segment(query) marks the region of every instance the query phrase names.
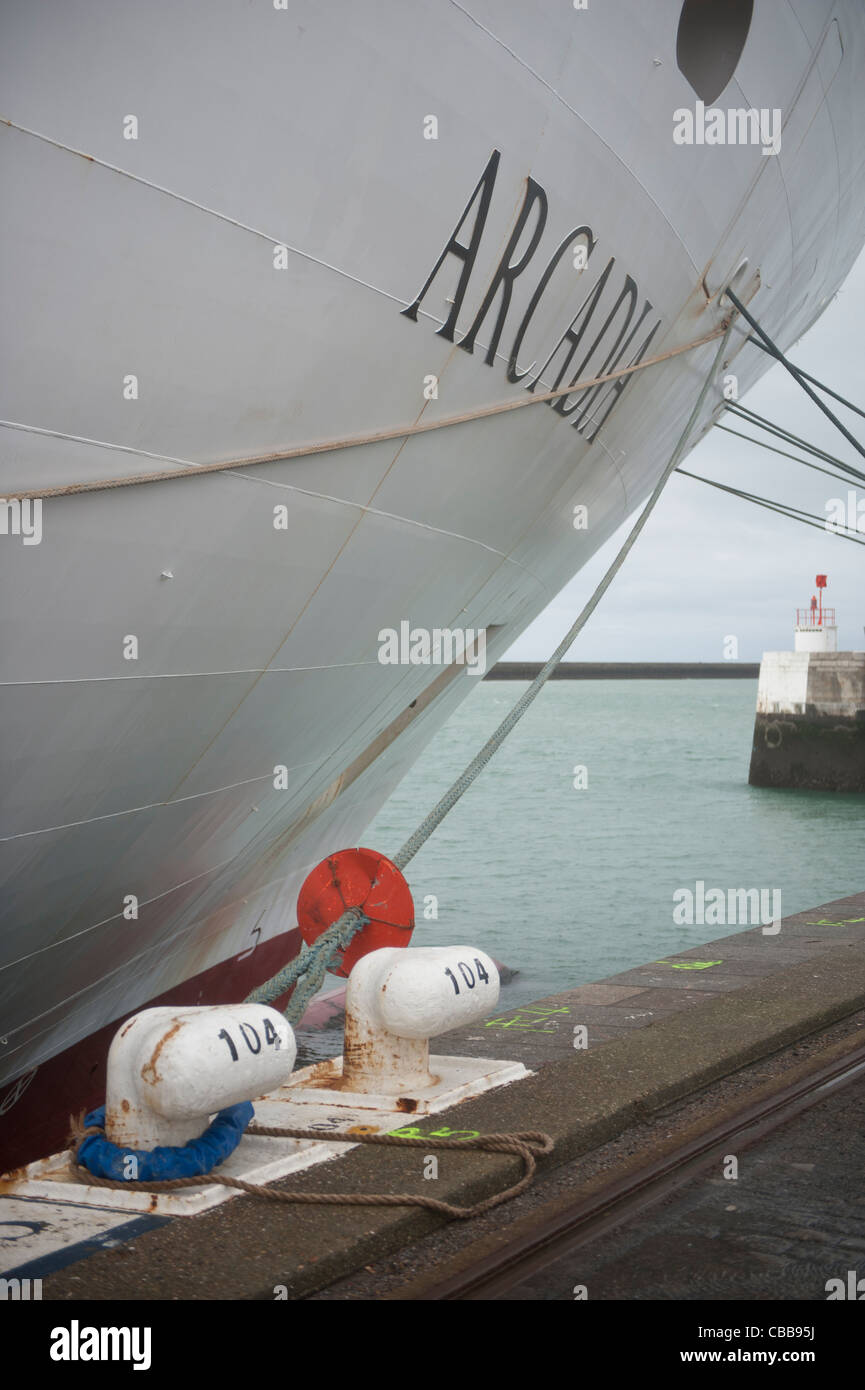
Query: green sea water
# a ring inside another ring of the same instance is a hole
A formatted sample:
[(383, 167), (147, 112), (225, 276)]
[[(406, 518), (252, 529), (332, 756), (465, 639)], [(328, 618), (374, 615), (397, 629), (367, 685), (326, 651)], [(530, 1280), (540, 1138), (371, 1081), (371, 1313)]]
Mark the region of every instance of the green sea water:
[[(782, 916), (802, 911), (865, 888), (865, 796), (751, 788), (747, 782), (756, 700), (756, 680), (677, 680), (564, 681), (549, 683), (477, 781), (406, 869), (417, 907), (414, 945), (465, 944), (480, 946), (518, 973), (501, 995), (507, 1008), (702, 944), (749, 924), (677, 926), (673, 894), (702, 880), (708, 888), (780, 889)], [(527, 687), (523, 682), (484, 682), (479, 685), (434, 739), (362, 838), (366, 845), (393, 855)], [(424, 920), (425, 899), (437, 898), (438, 920)]]

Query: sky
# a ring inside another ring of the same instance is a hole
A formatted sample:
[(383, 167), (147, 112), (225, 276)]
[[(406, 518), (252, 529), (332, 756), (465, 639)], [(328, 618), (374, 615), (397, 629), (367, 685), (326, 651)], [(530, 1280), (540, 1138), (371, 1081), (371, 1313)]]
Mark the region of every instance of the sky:
[[(792, 650), (796, 607), (808, 607), (818, 572), (829, 576), (823, 602), (836, 608), (839, 650), (865, 649), (865, 550), (827, 531), (812, 529), (675, 473), (619, 575), (569, 652), (569, 661), (717, 661), (725, 659), (725, 641), (735, 636), (739, 661), (756, 662), (765, 650)], [(688, 470), (769, 498), (780, 499), (825, 518), (830, 497), (847, 498), (848, 486), (713, 428), (682, 463)], [(790, 360), (860, 406), (865, 406), (865, 251), (822, 316), (787, 354)], [(865, 471), (865, 461), (777, 362), (741, 400), (743, 405)], [(634, 522), (635, 512), (506, 653), (508, 659), (541, 660), (549, 656), (599, 582)], [(824, 398), (851, 432), (865, 443), (865, 420), (830, 398)], [(728, 412), (721, 422), (761, 436)], [(865, 484), (848, 484), (865, 504)], [(762, 434), (767, 441), (785, 448), (783, 442)], [(865, 540), (865, 505), (861, 531)]]

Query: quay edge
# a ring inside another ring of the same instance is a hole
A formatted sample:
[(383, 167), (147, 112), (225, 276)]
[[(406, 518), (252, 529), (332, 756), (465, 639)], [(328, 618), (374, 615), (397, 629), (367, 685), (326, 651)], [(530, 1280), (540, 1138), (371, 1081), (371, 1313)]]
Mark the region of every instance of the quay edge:
[[(555, 1151), (542, 1170), (586, 1154), (658, 1110), (758, 1060), (772, 1056), (865, 1008), (865, 891), (783, 919), (778, 935), (764, 935), (759, 927), (686, 949), (681, 953), (563, 993), (447, 1035), (436, 1044), (438, 1051), (522, 1059), (534, 1075), (419, 1123), (424, 1132), (443, 1126), (487, 1133), (542, 1128), (554, 1137)], [(113, 1250), (102, 1250), (46, 1276), (44, 1298), (62, 1300), (273, 1299), (278, 1287), (291, 1299), (303, 1298), (439, 1229), (442, 1218), (422, 1209), (282, 1206), (243, 1196), (205, 1214), (148, 1230)], [(304, 1191), (393, 1192), (430, 1190), (414, 1153), (360, 1147), (336, 1161), (289, 1178), (282, 1186)], [(474, 1202), (515, 1181), (514, 1158), (468, 1152), (442, 1164), (434, 1196), (460, 1205)], [(573, 1028), (588, 1027), (589, 1050), (574, 1051)], [(502, 1224), (514, 1218), (502, 1207)]]

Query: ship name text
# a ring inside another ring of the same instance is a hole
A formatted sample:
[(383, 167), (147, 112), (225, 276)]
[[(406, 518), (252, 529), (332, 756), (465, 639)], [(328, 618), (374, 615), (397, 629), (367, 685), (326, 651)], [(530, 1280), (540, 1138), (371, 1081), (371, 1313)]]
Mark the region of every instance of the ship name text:
[[(598, 241), (588, 224), (576, 225), (547, 256), (518, 324), (508, 323), (516, 282), (527, 272), (538, 251), (549, 215), (546, 189), (532, 177), (527, 177), (522, 203), (501, 256), (468, 329), (456, 340), (457, 323), (472, 279), (490, 209), (501, 156), (494, 150), (455, 228), (415, 299), (400, 313), (416, 323), (420, 306), (446, 261), (459, 274), (446, 319), (436, 334), (472, 355), (482, 327), (487, 343), (483, 361), (492, 367), (498, 355), (507, 360), (506, 379), (530, 392), (559, 389), (639, 363), (644, 357), (662, 322), (654, 318), (652, 302), (642, 297), (634, 278), (627, 273), (616, 295), (614, 275), (616, 258), (611, 256), (541, 365), (520, 367), (519, 358), (539, 308), (559, 268), (585, 271)], [(627, 376), (577, 392), (572, 400), (566, 393), (546, 403), (590, 444), (596, 437), (633, 377)], [(499, 352), (506, 327), (512, 335), (508, 347)], [(541, 314), (556, 302), (554, 287)], [(551, 370), (556, 373), (550, 380), (544, 375)]]

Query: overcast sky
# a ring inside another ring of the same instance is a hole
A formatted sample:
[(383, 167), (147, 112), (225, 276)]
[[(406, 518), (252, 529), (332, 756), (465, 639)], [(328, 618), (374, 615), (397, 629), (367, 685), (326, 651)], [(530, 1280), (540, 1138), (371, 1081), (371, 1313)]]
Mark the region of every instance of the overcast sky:
[[(841, 650), (862, 650), (865, 644), (865, 549), (827, 532), (812, 529), (674, 473), (630, 557), (568, 655), (570, 660), (722, 660), (726, 636), (737, 636), (739, 660), (758, 662), (764, 650), (792, 650), (796, 606), (808, 606), (818, 571), (829, 575), (823, 601), (836, 607)], [(847, 496), (848, 486), (715, 429), (683, 461), (689, 470), (773, 499), (781, 499), (824, 518), (828, 499)], [(793, 362), (859, 405), (865, 405), (865, 252), (821, 318), (788, 353)], [(775, 363), (741, 403), (863, 470), (865, 462), (780, 365)], [(547, 659), (608, 567), (633, 521), (631, 517), (509, 650), (510, 659)], [(827, 397), (827, 402), (855, 437), (865, 440), (865, 420)], [(722, 422), (758, 435), (762, 433), (727, 414)], [(865, 501), (865, 486), (849, 480), (859, 500)]]

